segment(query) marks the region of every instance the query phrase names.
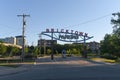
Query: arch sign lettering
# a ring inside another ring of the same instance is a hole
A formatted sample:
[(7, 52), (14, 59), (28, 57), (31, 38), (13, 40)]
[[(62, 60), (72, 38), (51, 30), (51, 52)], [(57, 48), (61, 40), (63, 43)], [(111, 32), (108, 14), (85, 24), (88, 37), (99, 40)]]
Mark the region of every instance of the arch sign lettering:
[(86, 33), (78, 31), (71, 30), (59, 29), (55, 29), (51, 28), (53, 29), (46, 29), (46, 31), (41, 32), (41, 35), (45, 35), (51, 37), (53, 39), (62, 41), (67, 42), (79, 42), (84, 41), (85, 43), (85, 41), (90, 39), (94, 37), (92, 36), (93, 37), (88, 36), (88, 33)]
[(85, 53), (86, 47), (85, 48), (86, 44), (86, 40), (88, 40), (94, 37), (92, 36), (93, 37), (88, 36), (88, 34), (83, 32), (71, 30), (59, 29), (55, 29), (51, 28), (53, 29), (46, 29), (46, 31), (41, 32), (40, 36), (41, 35), (45, 35), (51, 37), (52, 42), (51, 43), (51, 51), (52, 49), (51, 57), (52, 61), (54, 59), (54, 55), (53, 57), (54, 53), (53, 50), (54, 52), (53, 47), (53, 39), (62, 41), (67, 42), (79, 42), (83, 41), (84, 43), (84, 57), (87, 57), (86, 51)]

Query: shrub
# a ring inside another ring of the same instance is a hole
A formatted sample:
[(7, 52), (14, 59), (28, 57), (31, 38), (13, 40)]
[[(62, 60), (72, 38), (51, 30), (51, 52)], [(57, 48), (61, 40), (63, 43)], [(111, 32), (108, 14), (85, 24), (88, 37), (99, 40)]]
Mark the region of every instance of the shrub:
[(102, 58), (110, 59), (115, 60), (119, 57), (117, 57), (112, 55), (101, 55)]

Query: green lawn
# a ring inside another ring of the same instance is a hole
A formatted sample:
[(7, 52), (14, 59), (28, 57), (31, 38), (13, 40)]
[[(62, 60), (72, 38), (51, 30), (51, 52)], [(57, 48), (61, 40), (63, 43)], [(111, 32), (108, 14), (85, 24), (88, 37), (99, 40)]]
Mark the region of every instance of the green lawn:
[(1, 66), (9, 67), (16, 68), (21, 66), (19, 65), (6, 63), (3, 63), (1, 64), (0, 65)]
[(101, 58), (92, 58), (90, 59), (94, 61), (103, 62), (114, 63), (117, 61), (109, 59)]
[(32, 59), (24, 59), (24, 61), (21, 61), (21, 59), (0, 59), (0, 63), (15, 63), (28, 62), (34, 62), (34, 60)]
[[(13, 68), (16, 68), (20, 66), (20, 64), (24, 63), (23, 64), (34, 64), (34, 60), (33, 59), (26, 59), (24, 61), (21, 61), (21, 59), (0, 59), (0, 66), (13, 67)], [(19, 64), (19, 63), (21, 63)]]

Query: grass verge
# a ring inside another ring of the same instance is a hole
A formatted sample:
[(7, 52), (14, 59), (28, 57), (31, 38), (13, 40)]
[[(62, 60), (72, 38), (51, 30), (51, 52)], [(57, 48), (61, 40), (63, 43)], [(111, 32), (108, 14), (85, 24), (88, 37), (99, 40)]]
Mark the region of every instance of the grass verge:
[(101, 62), (114, 63), (116, 63), (116, 60), (107, 59), (103, 58), (91, 58), (91, 60)]
[(9, 67), (16, 68), (21, 66), (19, 65), (11, 64), (7, 63), (3, 63), (1, 64), (0, 65), (0, 66)]

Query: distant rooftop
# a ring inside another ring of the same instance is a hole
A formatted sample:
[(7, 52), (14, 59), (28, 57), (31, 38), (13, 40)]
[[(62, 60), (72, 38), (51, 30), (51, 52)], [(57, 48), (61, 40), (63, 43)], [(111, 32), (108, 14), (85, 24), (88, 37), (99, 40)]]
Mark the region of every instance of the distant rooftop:
[(22, 37), (22, 35), (18, 35), (20, 36), (14, 36), (17, 38)]
[[(17, 36), (14, 36), (17, 38), (21, 38), (23, 36), (21, 35)], [(26, 36), (25, 35), (25, 37), (26, 37)]]

